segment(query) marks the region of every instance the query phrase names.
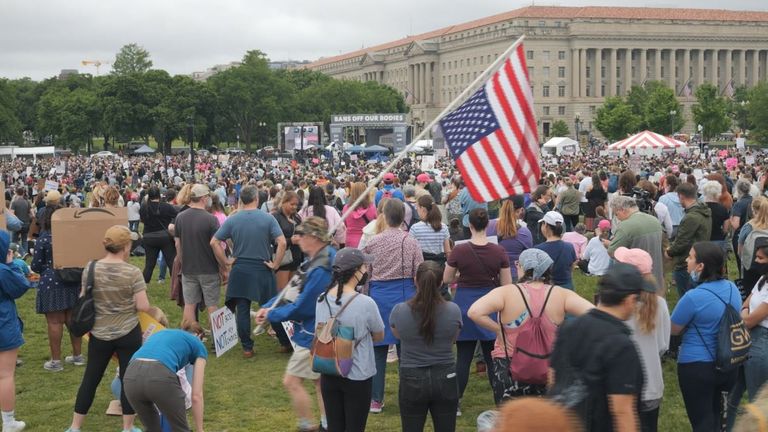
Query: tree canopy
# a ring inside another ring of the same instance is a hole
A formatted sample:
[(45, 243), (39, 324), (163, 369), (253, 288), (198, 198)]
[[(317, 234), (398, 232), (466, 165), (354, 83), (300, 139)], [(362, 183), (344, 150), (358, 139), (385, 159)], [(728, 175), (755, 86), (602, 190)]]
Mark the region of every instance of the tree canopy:
[(728, 116), (728, 105), (725, 98), (719, 96), (717, 87), (709, 83), (705, 83), (697, 88), (695, 92), (697, 102), (692, 108), (694, 123), (702, 126), (702, 134), (705, 141), (707, 141), (712, 137), (717, 136), (721, 133), (727, 131), (731, 122)]
[(136, 43), (132, 43), (123, 46), (117, 54), (112, 66), (113, 70), (112, 73), (116, 75), (122, 75), (136, 73), (145, 73), (152, 67), (153, 63), (150, 58), (150, 53)]

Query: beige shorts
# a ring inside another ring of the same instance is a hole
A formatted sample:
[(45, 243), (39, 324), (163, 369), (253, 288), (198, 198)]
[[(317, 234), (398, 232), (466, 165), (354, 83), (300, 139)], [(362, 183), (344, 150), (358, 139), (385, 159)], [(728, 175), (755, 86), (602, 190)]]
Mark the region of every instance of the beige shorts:
[(286, 374), (304, 379), (312, 380), (316, 380), (320, 378), (320, 374), (312, 371), (311, 357), (311, 353), (309, 349), (301, 347), (296, 347), (288, 362), (286, 369)]

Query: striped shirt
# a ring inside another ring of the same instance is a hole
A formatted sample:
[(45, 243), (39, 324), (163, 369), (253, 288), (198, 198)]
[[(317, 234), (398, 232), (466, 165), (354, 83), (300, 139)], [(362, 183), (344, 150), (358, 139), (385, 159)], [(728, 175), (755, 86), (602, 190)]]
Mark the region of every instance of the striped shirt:
[(450, 238), (450, 236), (448, 228), (444, 223), (439, 231), (435, 231), (431, 225), (421, 221), (412, 226), (410, 230), (410, 235), (418, 241), (422, 251), (427, 253), (436, 254), (440, 254), (445, 252), (444, 247), (444, 241)]

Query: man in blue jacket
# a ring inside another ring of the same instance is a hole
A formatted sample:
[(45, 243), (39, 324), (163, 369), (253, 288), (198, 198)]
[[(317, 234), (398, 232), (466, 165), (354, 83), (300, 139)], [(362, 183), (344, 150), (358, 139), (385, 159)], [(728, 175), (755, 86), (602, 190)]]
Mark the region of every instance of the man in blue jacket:
[(266, 303), (256, 316), (256, 323), (292, 321), (293, 331), (291, 338), (294, 350), (286, 368), (283, 383), (291, 398), (298, 418), (300, 431), (315, 431), (319, 430), (314, 422), (310, 398), (303, 385), (304, 379), (314, 381), (317, 388), (318, 407), (321, 413), (321, 425), (324, 431), (327, 426), (319, 379), (320, 375), (312, 370), (310, 349), (315, 329), (315, 310), (318, 297), (323, 293), (332, 281), (332, 265), (336, 250), (329, 246), (331, 239), (325, 219), (318, 217), (309, 217), (298, 226), (292, 242), (298, 244), (307, 258), (284, 290), (287, 290), (282, 302), (277, 303), (275, 298)]
[(379, 202), (384, 198), (396, 198), (404, 202), (405, 202), (405, 197), (402, 191), (396, 188), (394, 184), (395, 174), (391, 173), (386, 173), (383, 177), (384, 187), (376, 192), (375, 197), (375, 205), (378, 207)]

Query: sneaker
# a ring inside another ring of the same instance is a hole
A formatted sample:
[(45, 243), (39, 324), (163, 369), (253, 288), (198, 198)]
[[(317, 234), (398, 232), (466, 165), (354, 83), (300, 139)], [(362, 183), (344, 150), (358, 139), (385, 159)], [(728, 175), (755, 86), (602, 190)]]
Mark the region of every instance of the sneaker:
[(373, 400), (372, 402), (371, 400), (369, 412), (372, 413), (377, 414), (382, 412), (385, 403)]
[(44, 369), (49, 370), (47, 371), (58, 372), (64, 370), (61, 360), (49, 360), (44, 363)]
[(141, 432), (143, 431), (139, 428), (135, 426), (134, 426), (130, 429), (123, 429), (123, 432)]
[(163, 284), (165, 283), (165, 279), (158, 279), (158, 284)]
[(13, 420), (15, 421), (13, 421), (9, 423), (3, 423), (2, 430), (2, 432), (19, 432), (25, 429), (26, 425), (24, 421)]
[(72, 364), (78, 366), (82, 366), (86, 364), (86, 362), (84, 357), (81, 353), (81, 355), (75, 356), (66, 356), (65, 359), (65, 363), (70, 364)]
[(23, 359), (19, 358), (17, 358), (16, 361), (16, 367), (22, 366), (24, 363)]
[(461, 417), (462, 413), (461, 408), (461, 401), (459, 401), (457, 405), (457, 409), (456, 414), (457, 417)]
[(253, 358), (254, 354), (253, 350), (244, 350), (243, 353), (243, 357), (247, 359)]

